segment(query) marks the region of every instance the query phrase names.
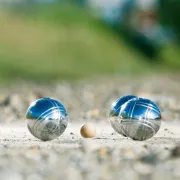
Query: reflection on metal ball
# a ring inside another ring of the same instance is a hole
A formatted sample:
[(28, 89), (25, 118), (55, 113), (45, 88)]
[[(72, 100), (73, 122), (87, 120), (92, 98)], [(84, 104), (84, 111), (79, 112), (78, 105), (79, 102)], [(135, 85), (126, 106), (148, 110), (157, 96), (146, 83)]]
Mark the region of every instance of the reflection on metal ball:
[(123, 96), (119, 98), (114, 102), (113, 103), (110, 109), (110, 121), (111, 125), (116, 132), (124, 136), (126, 136), (124, 132), (123, 131), (123, 130), (120, 125), (120, 120), (119, 115), (122, 105), (126, 103), (128, 101), (134, 98), (138, 98), (136, 96), (132, 95), (125, 95), (127, 96)]
[(48, 98), (43, 98), (37, 100), (31, 104), (27, 111), (26, 117), (27, 119), (27, 126), (31, 134), (37, 138), (46, 141), (54, 139), (60, 136), (65, 130), (68, 124), (68, 115), (66, 110), (64, 106), (58, 101), (54, 99)]
[(149, 139), (157, 133), (160, 127), (161, 123), (161, 114), (159, 109), (157, 105), (151, 101), (147, 99), (141, 98), (134, 98), (127, 101), (127, 102), (122, 105), (119, 113), (117, 117), (118, 121), (114, 119), (114, 124), (116, 128), (116, 129), (120, 129), (120, 132), (123, 132), (126, 136), (131, 138), (134, 140), (139, 140), (141, 141)]

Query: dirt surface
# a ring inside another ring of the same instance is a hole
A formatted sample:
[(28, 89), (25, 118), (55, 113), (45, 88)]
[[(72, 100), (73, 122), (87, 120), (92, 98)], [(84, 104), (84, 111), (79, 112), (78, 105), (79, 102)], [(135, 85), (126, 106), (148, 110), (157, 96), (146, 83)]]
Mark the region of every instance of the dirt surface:
[(160, 131), (152, 138), (146, 141), (141, 142), (132, 140), (124, 137), (114, 132), (109, 123), (101, 122), (96, 123), (97, 135), (94, 139), (85, 139), (80, 136), (79, 130), (82, 124), (76, 123), (70, 124), (63, 135), (53, 141), (43, 142), (33, 137), (28, 131), (25, 124), (21, 124), (1, 125), (0, 132), (1, 137), (0, 156), (1, 160), (0, 165), (0, 177), (4, 180), (17, 180), (30, 179), (34, 180), (47, 179), (51, 180), (60, 179), (108, 179), (115, 179), (123, 177), (123, 179), (158, 179), (180, 179), (180, 147), (178, 147), (180, 140), (179, 122), (167, 123), (163, 122)]
[[(76, 179), (81, 180), (108, 180), (113, 179), (132, 180), (161, 180), (180, 179), (180, 100), (179, 92), (180, 82), (180, 76), (175, 75), (163, 76), (153, 76), (138, 78), (106, 78), (95, 80), (83, 81), (67, 83), (68, 82), (54, 83), (51, 85), (40, 85), (32, 83), (21, 82), (10, 88), (0, 88), (0, 110), (1, 114), (0, 121), (0, 179), (5, 180), (59, 180), (63, 179), (72, 180)], [(114, 132), (109, 123), (108, 118), (109, 109), (112, 102), (120, 96), (128, 94), (133, 94), (151, 99), (158, 104), (162, 112), (163, 118), (161, 127), (158, 133), (152, 138), (146, 141), (133, 141)], [(70, 122), (66, 130), (63, 135), (53, 141), (43, 142), (37, 139), (30, 134), (26, 126), (25, 115), (27, 109), (31, 102), (41, 97), (52, 97), (61, 101), (67, 109), (69, 114)], [(79, 132), (81, 125), (85, 122), (93, 122), (97, 130), (97, 136), (92, 139), (85, 139), (81, 137)]]

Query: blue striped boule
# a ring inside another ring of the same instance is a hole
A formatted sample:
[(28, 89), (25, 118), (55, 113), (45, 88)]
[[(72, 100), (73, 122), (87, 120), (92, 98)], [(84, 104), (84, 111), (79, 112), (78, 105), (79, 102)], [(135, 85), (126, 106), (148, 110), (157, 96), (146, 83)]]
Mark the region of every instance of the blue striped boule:
[(64, 106), (58, 101), (54, 99), (50, 98), (43, 98), (37, 100), (31, 104), (27, 111), (26, 116), (27, 122), (27, 126), (31, 134), (37, 138), (46, 141), (54, 139), (60, 136), (65, 130), (68, 124), (68, 115), (66, 110)]
[(154, 136), (158, 131), (160, 127), (161, 123), (161, 113), (157, 105), (149, 99), (141, 98), (136, 97), (129, 100), (122, 104), (116, 116), (116, 119), (111, 117), (111, 124), (114, 124), (115, 130), (118, 129), (120, 134), (122, 134), (134, 140), (139, 140), (141, 141), (146, 140)]

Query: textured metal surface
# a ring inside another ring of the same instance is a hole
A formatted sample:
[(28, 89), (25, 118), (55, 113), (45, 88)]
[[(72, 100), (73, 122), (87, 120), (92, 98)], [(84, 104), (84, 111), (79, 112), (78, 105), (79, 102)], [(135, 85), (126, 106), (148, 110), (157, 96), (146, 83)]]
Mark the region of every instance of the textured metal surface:
[(58, 101), (54, 99), (48, 98), (42, 98), (32, 103), (27, 111), (26, 117), (27, 119), (27, 126), (32, 135), (33, 135), (37, 138), (45, 141), (54, 139), (61, 135), (65, 130), (68, 124), (68, 115), (66, 110), (64, 106)]
[(160, 127), (161, 123), (161, 114), (159, 109), (157, 105), (151, 101), (147, 99), (141, 98), (133, 98), (122, 104), (118, 115), (116, 118), (111, 118), (111, 124), (113, 120), (113, 123), (114, 127), (122, 134), (122, 133), (127, 136), (135, 140), (146, 140), (150, 138), (155, 135), (158, 131)]
[(126, 103), (128, 101), (134, 98), (138, 98), (136, 96), (132, 95), (125, 95), (127, 96), (123, 96), (119, 98), (114, 102), (113, 103), (110, 109), (110, 121), (111, 125), (116, 132), (124, 136), (126, 136), (124, 132), (123, 133), (123, 128), (122, 128), (120, 123), (121, 121), (119, 117), (119, 115), (122, 105)]

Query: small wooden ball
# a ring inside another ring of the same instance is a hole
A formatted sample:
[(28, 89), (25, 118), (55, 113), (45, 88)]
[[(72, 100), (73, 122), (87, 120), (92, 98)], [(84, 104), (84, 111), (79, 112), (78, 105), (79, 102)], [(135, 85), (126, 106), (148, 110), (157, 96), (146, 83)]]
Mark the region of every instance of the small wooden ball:
[(81, 127), (80, 132), (82, 136), (82, 137), (87, 138), (92, 138), (96, 136), (96, 129), (94, 125), (90, 123), (87, 123), (85, 124)]

